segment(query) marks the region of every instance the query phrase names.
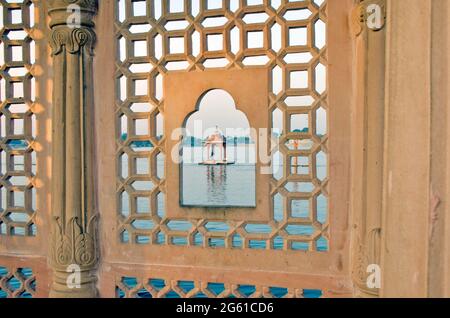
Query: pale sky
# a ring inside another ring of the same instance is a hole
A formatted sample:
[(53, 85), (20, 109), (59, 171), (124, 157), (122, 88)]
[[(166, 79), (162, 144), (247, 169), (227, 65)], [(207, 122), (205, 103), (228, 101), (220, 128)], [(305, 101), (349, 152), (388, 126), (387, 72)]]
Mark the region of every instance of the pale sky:
[(237, 109), (234, 101), (230, 94), (223, 90), (212, 90), (203, 97), (200, 103), (198, 111), (190, 116), (186, 124), (187, 134), (200, 138), (205, 137), (204, 134), (205, 130), (217, 127), (224, 133), (226, 133), (226, 129), (238, 129), (242, 131), (241, 133), (237, 132), (236, 135), (246, 135), (243, 130), (250, 128), (249, 122), (245, 114)]

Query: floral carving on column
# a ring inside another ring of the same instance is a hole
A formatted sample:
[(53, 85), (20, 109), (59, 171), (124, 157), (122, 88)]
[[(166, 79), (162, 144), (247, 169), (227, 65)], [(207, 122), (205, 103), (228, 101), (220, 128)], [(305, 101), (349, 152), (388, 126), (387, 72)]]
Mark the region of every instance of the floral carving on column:
[(52, 287), (50, 293), (50, 297), (98, 297), (98, 292), (96, 287), (97, 279), (96, 271), (99, 256), (97, 238), (98, 216), (95, 209), (93, 141), (94, 136), (93, 125), (93, 94), (92, 63), (96, 38), (93, 19), (97, 11), (97, 0), (53, 0), (48, 2), (48, 13), (51, 18), (49, 40), (53, 58), (53, 74), (52, 153), (52, 224), (50, 260), (54, 272)]

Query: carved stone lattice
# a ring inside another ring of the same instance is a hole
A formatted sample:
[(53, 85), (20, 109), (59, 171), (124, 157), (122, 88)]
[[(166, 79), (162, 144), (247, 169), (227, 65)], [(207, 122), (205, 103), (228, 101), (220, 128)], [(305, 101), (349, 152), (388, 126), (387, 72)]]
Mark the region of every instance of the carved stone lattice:
[(36, 130), (36, 117), (34, 113), (35, 91), (35, 82), (33, 66), (35, 62), (34, 21), (34, 4), (32, 0), (12, 1), (0, 0), (0, 7), (0, 235), (23, 236), (35, 236), (37, 232), (35, 223), (36, 213), (36, 196), (35, 189), (36, 157), (34, 141)]
[(36, 291), (36, 279), (33, 272), (30, 268), (10, 268), (4, 267), (0, 265), (0, 298), (32, 298)]
[[(327, 44), (326, 37), (327, 3), (321, 0), (295, 2), (262, 0), (258, 1), (142, 1), (116, 0), (117, 69), (116, 116), (117, 138), (117, 192), (119, 231), (121, 241), (125, 243), (250, 249), (258, 243), (259, 248), (280, 250), (327, 251), (329, 230), (328, 205), (328, 170), (327, 157), (328, 131), (321, 123), (327, 123)], [(170, 159), (171, 149), (166, 149), (166, 140), (172, 133), (164, 130), (164, 119), (171, 116), (164, 99), (163, 85), (166, 75), (175, 72), (205, 72), (211, 69), (238, 70), (263, 67), (270, 78), (269, 97), (266, 109), (261, 109), (270, 118), (272, 132), (281, 135), (271, 155), (274, 163), (280, 161), (280, 169), (274, 169), (270, 183), (270, 205), (262, 207), (267, 216), (267, 222), (255, 221), (249, 218), (236, 221), (217, 218), (185, 217), (171, 217), (165, 209), (167, 196), (163, 162)], [(147, 161), (145, 172), (137, 168), (136, 161)], [(144, 142), (151, 142), (150, 150), (139, 146)], [(141, 132), (139, 127), (145, 121), (148, 126)], [(144, 211), (140, 208), (144, 201), (149, 208)]]
[(296, 288), (271, 287), (255, 285), (210, 282), (166, 279), (156, 278), (140, 280), (134, 277), (122, 277), (116, 284), (116, 297), (121, 298), (318, 298), (322, 296), (321, 290), (311, 290)]

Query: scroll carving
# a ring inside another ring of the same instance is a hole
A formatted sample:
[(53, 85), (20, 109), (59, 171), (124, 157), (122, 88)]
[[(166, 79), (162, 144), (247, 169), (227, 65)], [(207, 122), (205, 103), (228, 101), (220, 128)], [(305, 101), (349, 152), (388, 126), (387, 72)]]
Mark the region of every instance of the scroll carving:
[(71, 264), (76, 264), (82, 267), (94, 267), (98, 260), (98, 253), (96, 241), (97, 237), (96, 230), (97, 226), (98, 216), (95, 215), (89, 220), (86, 231), (85, 231), (78, 218), (74, 217), (69, 221), (65, 230), (59, 217), (54, 217), (53, 221), (56, 228), (53, 234), (52, 243), (52, 259), (54, 260), (54, 264), (64, 269)]
[(370, 289), (367, 283), (367, 279), (369, 274), (367, 271), (368, 266), (372, 264), (380, 264), (380, 252), (381, 230), (380, 228), (375, 228), (369, 232), (365, 240), (363, 241), (360, 236), (357, 236), (356, 241), (356, 249), (354, 263), (355, 265), (353, 271), (353, 281), (357, 286), (360, 291), (368, 295), (379, 296), (379, 289)]
[(94, 47), (96, 41), (96, 37), (95, 33), (91, 30), (87, 28), (82, 29), (82, 28), (71, 29), (63, 27), (64, 28), (56, 28), (51, 34), (50, 44), (52, 48), (53, 55), (56, 55), (62, 53), (64, 47), (69, 54), (75, 54), (80, 53), (81, 48), (86, 50), (85, 54), (93, 55)]

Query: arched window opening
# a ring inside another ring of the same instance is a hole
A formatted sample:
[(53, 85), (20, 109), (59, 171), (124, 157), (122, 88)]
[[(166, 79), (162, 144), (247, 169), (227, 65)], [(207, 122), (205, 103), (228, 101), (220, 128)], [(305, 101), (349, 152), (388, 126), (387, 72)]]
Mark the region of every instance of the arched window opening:
[(214, 89), (204, 94), (199, 100), (197, 110), (186, 119), (182, 147), (181, 180), (180, 184), (181, 196), (181, 206), (207, 207), (256, 207), (255, 181), (255, 167), (256, 159), (254, 142), (251, 137), (250, 124), (245, 114), (239, 110), (231, 95), (224, 90)]

